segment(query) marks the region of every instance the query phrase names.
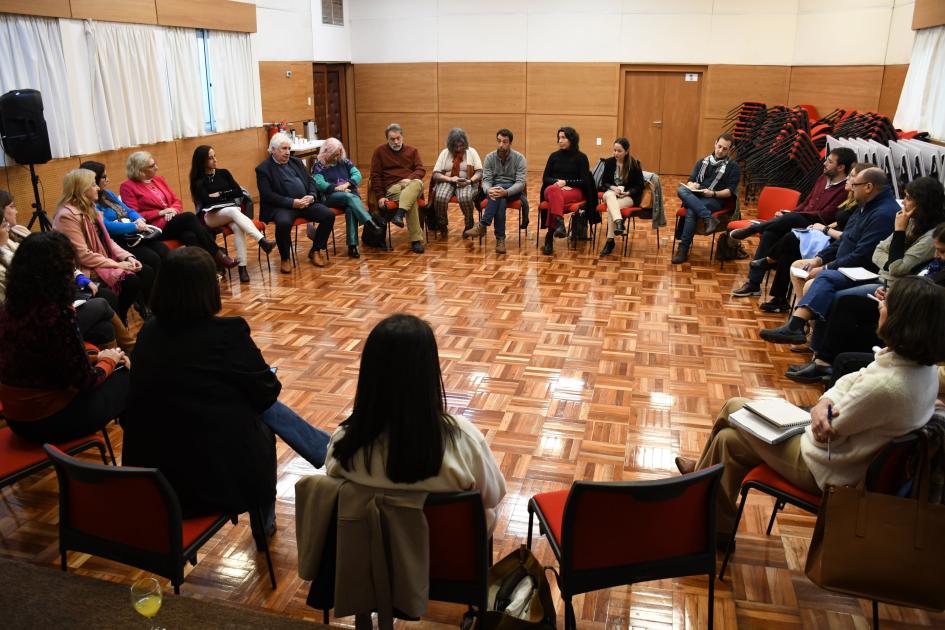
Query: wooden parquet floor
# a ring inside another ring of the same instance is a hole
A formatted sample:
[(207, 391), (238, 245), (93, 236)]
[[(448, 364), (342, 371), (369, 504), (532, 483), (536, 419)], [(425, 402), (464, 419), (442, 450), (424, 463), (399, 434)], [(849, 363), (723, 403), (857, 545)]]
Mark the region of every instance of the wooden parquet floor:
[[(534, 245), (534, 227), (519, 248), (510, 219), (509, 253), (496, 256), (492, 231), (483, 245), (460, 239), (462, 218), (454, 206), (449, 241), (432, 240), (423, 256), (408, 253), (405, 231), (395, 230), (395, 253), (365, 251), (360, 261), (344, 257), (344, 224), (335, 224), (339, 253), (323, 271), (305, 263), (290, 275), (270, 274), (251, 264), (251, 285), (224, 284), (225, 314), (247, 317), (256, 341), (284, 384), (282, 399), (314, 425), (331, 432), (350, 412), (363, 340), (374, 324), (391, 313), (406, 311), (428, 319), (437, 335), (451, 412), (471, 419), (484, 432), (509, 483), (494, 535), (496, 560), (524, 542), (527, 525), (526, 500), (535, 493), (568, 487), (574, 479), (625, 480), (660, 478), (675, 474), (673, 456), (698, 454), (707, 438), (715, 412), (731, 396), (781, 395), (798, 404), (813, 404), (821, 390), (782, 378), (787, 364), (803, 358), (759, 339), (758, 328), (778, 323), (780, 316), (766, 316), (756, 308), (757, 298), (737, 299), (728, 294), (745, 279), (746, 263), (709, 264), (707, 238), (697, 237), (690, 264), (675, 268), (670, 264), (676, 177), (663, 181), (670, 226), (661, 230), (661, 244), (647, 222), (637, 222), (631, 255), (600, 260), (588, 242), (569, 252), (558, 240), (554, 258), (543, 257)], [(824, 592), (806, 580), (803, 570), (814, 518), (789, 508), (778, 517), (771, 537), (763, 532), (773, 502), (756, 496), (747, 507), (730, 573), (716, 585), (716, 627), (723, 630), (765, 628), (868, 628), (869, 603)], [(304, 605), (309, 584), (297, 578), (294, 522), (294, 482), (314, 470), (279, 441), (278, 528), (273, 544), (279, 588), (270, 590), (262, 558), (256, 555), (245, 517), (236, 527), (226, 527), (205, 547), (183, 586), (183, 596), (225, 601), (293, 616), (320, 620), (320, 614)], [(579, 596), (575, 602), (580, 627), (592, 630), (635, 628), (705, 628), (707, 610), (707, 579), (695, 577), (647, 583)], [(2, 491), (0, 506), (0, 554), (54, 567), (58, 563), (56, 478), (51, 472), (34, 476)], [(71, 571), (128, 584), (142, 572), (83, 554), (70, 555)], [(884, 628), (945, 627), (945, 616), (881, 605)], [(424, 621), (402, 627), (430, 629), (456, 627), (463, 608), (433, 602)], [(554, 562), (546, 542), (539, 537), (535, 551), (546, 564)], [(529, 181), (530, 199), (538, 199), (538, 180)], [(120, 446), (121, 429), (111, 428), (112, 439)], [(351, 618), (331, 622), (351, 627)]]

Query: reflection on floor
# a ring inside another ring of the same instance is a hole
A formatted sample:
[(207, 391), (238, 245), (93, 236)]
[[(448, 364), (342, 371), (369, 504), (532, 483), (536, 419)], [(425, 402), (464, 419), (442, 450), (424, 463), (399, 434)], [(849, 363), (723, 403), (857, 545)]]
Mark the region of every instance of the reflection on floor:
[[(716, 410), (730, 396), (783, 395), (797, 404), (813, 404), (820, 388), (795, 384), (781, 375), (799, 356), (760, 340), (757, 330), (781, 319), (758, 311), (756, 299), (731, 298), (728, 293), (743, 282), (747, 263), (709, 263), (707, 237), (697, 237), (689, 265), (670, 266), (676, 178), (664, 177), (669, 226), (656, 234), (647, 221), (636, 222), (630, 255), (598, 259), (600, 244), (580, 243), (574, 252), (558, 240), (554, 257), (544, 257), (535, 247), (535, 215), (520, 248), (514, 235), (517, 219), (509, 219), (509, 253), (497, 256), (491, 229), (483, 243), (461, 239), (462, 214), (453, 206), (449, 241), (432, 239), (424, 255), (410, 254), (404, 230), (394, 230), (394, 253), (363, 250), (359, 261), (345, 257), (342, 245), (325, 270), (304, 263), (290, 275), (268, 274), (251, 263), (252, 284), (224, 283), (225, 314), (247, 317), (256, 341), (284, 384), (282, 400), (317, 426), (330, 431), (350, 412), (363, 339), (377, 320), (402, 310), (427, 318), (437, 333), (451, 412), (471, 419), (486, 435), (508, 480), (509, 493), (501, 506), (495, 537), (495, 558), (501, 558), (524, 541), (527, 523), (526, 500), (537, 492), (566, 488), (575, 479), (614, 480), (654, 479), (674, 474), (673, 456), (697, 454), (705, 442)], [(867, 628), (869, 603), (827, 593), (812, 585), (802, 574), (814, 518), (789, 508), (778, 518), (771, 537), (763, 534), (771, 502), (760, 497), (750, 502), (739, 537), (738, 550), (725, 583), (717, 583), (716, 628)], [(293, 483), (314, 470), (279, 442), (278, 531), (273, 543), (279, 587), (271, 592), (262, 558), (256, 555), (244, 516), (238, 527), (226, 527), (206, 547), (183, 587), (184, 596), (219, 600), (317, 620), (321, 614), (304, 606), (309, 584), (296, 577)], [(580, 628), (704, 628), (707, 608), (706, 578), (682, 578), (608, 590), (575, 598)], [(47, 472), (5, 489), (0, 504), (0, 554), (51, 566), (58, 565), (56, 479)], [(124, 583), (138, 579), (142, 572), (97, 558), (71, 554), (71, 571)], [(944, 626), (945, 616), (881, 605), (885, 628)], [(432, 603), (425, 621), (403, 627), (456, 628), (462, 608)], [(547, 544), (540, 538), (535, 550), (547, 565), (553, 562)], [(538, 199), (538, 177), (529, 180), (530, 199)], [(335, 231), (338, 244), (344, 244), (344, 224), (338, 221)], [(112, 428), (113, 439), (120, 444), (121, 430)]]

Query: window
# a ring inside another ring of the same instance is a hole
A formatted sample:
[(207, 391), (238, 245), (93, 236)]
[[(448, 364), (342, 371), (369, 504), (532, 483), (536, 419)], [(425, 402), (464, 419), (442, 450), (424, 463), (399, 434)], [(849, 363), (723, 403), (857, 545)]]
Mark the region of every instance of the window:
[(207, 30), (203, 29), (197, 29), (198, 57), (199, 62), (200, 80), (202, 95), (205, 132), (212, 133), (216, 131), (216, 121), (214, 115), (215, 109), (213, 99), (212, 81), (209, 57), (209, 34)]
[(322, 0), (322, 23), (332, 25), (343, 26), (343, 0)]

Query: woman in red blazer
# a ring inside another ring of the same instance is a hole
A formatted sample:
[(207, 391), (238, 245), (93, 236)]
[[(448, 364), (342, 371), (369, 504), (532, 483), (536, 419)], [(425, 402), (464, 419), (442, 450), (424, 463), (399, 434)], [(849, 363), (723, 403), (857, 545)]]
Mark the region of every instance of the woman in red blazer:
[(136, 211), (150, 224), (162, 229), (162, 240), (177, 240), (189, 246), (198, 246), (211, 254), (219, 268), (232, 268), (238, 263), (225, 255), (216, 244), (214, 236), (201, 224), (195, 214), (183, 211), (181, 200), (173, 191), (163, 177), (157, 175), (158, 166), (152, 155), (145, 151), (131, 153), (126, 163), (127, 180), (120, 185), (121, 200), (128, 206)]

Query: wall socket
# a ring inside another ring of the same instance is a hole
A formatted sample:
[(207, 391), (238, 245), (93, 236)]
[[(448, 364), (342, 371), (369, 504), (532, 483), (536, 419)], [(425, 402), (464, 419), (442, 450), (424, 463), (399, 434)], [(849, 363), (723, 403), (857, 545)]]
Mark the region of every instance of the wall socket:
[(308, 97), (307, 99), (307, 103), (310, 107), (312, 104), (312, 97)]
[(601, 137), (597, 137), (596, 140), (596, 144), (597, 146), (601, 146), (602, 144), (602, 139)]
[(293, 74), (291, 70), (287, 70), (285, 75), (287, 79), (288, 78), (291, 78)]

